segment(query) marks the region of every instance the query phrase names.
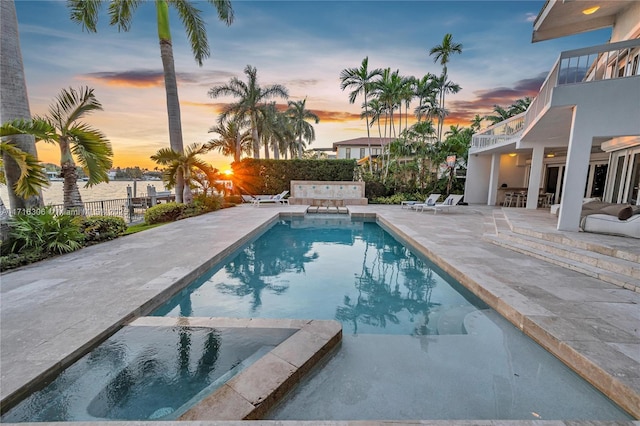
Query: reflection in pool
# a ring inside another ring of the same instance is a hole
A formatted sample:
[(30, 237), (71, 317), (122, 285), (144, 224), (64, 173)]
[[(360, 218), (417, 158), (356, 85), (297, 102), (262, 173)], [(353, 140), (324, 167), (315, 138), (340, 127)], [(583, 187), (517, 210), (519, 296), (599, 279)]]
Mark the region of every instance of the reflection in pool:
[(129, 326), (124, 328), (60, 374), (51, 384), (28, 397), (2, 417), (2, 422), (130, 420), (168, 420), (175, 419), (193, 405), (295, 332), (289, 329), (223, 328)]
[(237, 252), (208, 272), (154, 313), (154, 315), (183, 316), (247, 317), (313, 319), (335, 319), (342, 322), (345, 333), (368, 333), (423, 335), (464, 333), (463, 320), (467, 314), (486, 305), (429, 261), (418, 257), (374, 222), (368, 222), (332, 219), (280, 221), (259, 238)]

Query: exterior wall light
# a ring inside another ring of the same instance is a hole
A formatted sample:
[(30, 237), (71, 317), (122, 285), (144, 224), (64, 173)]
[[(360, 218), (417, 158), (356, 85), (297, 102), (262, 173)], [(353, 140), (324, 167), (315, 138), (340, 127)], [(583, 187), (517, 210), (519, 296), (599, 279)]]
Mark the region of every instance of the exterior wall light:
[(590, 15), (594, 13), (601, 8), (599, 7), (601, 6), (594, 6), (583, 10), (582, 13), (586, 15)]

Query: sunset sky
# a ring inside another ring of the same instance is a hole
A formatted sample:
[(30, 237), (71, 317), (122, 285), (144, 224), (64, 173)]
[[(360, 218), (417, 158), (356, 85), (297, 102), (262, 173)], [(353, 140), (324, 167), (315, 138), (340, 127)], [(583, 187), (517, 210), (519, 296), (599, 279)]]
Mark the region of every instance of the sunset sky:
[[(306, 106), (320, 116), (321, 122), (315, 126), (316, 138), (311, 147), (330, 147), (333, 142), (367, 135), (364, 122), (359, 119), (361, 99), (352, 106), (338, 84), (341, 69), (359, 66), (364, 57), (369, 56), (369, 67), (398, 69), (402, 75), (421, 77), (428, 72), (439, 74), (442, 68), (427, 54), (448, 33), (453, 34), (453, 41), (463, 44), (463, 54), (452, 56), (448, 69), (450, 79), (462, 87), (461, 93), (447, 96), (446, 107), (451, 113), (446, 123), (466, 126), (475, 114), (486, 115), (494, 104), (507, 105), (524, 96), (534, 96), (561, 51), (606, 43), (610, 35), (610, 29), (533, 44), (531, 40), (532, 24), (545, 1), (232, 1), (236, 19), (229, 28), (217, 19), (215, 9), (206, 2), (197, 2), (206, 21), (212, 54), (200, 68), (194, 60), (181, 23), (174, 13), (171, 18), (175, 63), (179, 86), (184, 144), (203, 143), (218, 135), (209, 133), (225, 103), (232, 102), (233, 98), (212, 99), (206, 94), (211, 87), (227, 83), (234, 75), (244, 80), (243, 68), (249, 64), (256, 67), (260, 85), (281, 84), (289, 89), (291, 101), (307, 98)], [(97, 34), (87, 33), (70, 21), (66, 2), (61, 0), (16, 0), (20, 37), (31, 110), (32, 114), (45, 114), (49, 105), (62, 88), (89, 85), (105, 108), (89, 117), (87, 121), (104, 132), (113, 144), (115, 166), (125, 167), (137, 165), (151, 169), (156, 165), (148, 157), (169, 144), (165, 96), (153, 1), (141, 6), (135, 14), (131, 31), (118, 33), (117, 28), (109, 26), (105, 4), (102, 10)], [(39, 159), (59, 164), (59, 155), (53, 147), (38, 143)], [(231, 159), (212, 153), (205, 158), (221, 170), (226, 170)]]

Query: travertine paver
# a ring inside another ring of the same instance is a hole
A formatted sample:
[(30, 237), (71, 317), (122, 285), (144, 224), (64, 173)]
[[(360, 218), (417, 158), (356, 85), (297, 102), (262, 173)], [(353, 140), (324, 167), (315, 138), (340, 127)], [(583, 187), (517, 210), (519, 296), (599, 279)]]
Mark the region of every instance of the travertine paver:
[[(106, 336), (124, 322), (149, 311), (169, 293), (172, 278), (179, 287), (255, 234), (259, 233), (282, 212), (304, 213), (306, 206), (271, 206), (260, 209), (242, 206), (178, 222), (55, 258), (2, 275), (1, 284), (0, 362), (3, 402), (45, 372), (67, 364), (87, 347)], [(559, 348), (571, 348), (564, 355), (585, 362), (585, 375), (594, 369), (615, 379), (604, 390), (614, 399), (624, 392), (626, 408), (640, 416), (640, 311), (637, 294), (575, 272), (498, 247), (483, 240), (481, 235), (492, 226), (494, 209), (486, 206), (463, 206), (451, 212), (435, 215), (418, 213), (395, 206), (348, 206), (352, 214), (379, 216), (379, 220), (410, 240), (420, 252), (431, 255), (436, 263), (488, 301), (502, 314), (526, 332), (542, 334)], [(511, 225), (539, 229), (555, 233), (552, 217), (546, 213), (519, 210), (506, 213)], [(594, 241), (640, 256), (640, 244), (635, 239), (571, 233), (571, 237), (585, 242)], [(568, 340), (564, 323), (585, 340)], [(457, 422), (397, 422), (401, 424), (461, 424)], [(600, 321), (607, 334), (593, 328)], [(548, 321), (555, 326), (544, 330)], [(481, 422), (494, 425), (502, 422)]]

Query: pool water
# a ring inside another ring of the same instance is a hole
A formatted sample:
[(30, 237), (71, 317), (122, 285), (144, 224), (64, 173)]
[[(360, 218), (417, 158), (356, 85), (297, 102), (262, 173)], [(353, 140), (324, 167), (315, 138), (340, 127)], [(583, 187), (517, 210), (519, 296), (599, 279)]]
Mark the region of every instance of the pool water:
[(194, 282), (156, 311), (154, 315), (334, 319), (343, 323), (342, 347), (311, 377), (305, 379), (269, 417), (275, 420), (352, 420), (489, 419), (546, 420), (552, 419), (627, 420), (632, 418), (565, 365), (538, 345), (427, 259), (418, 256), (374, 222), (332, 218), (280, 221), (258, 238), (237, 251)]
[(234, 317), (247, 317), (338, 320), (342, 323), (344, 333), (428, 335), (465, 333), (463, 321), (467, 313), (488, 307), (479, 299), (429, 261), (417, 256), (374, 222), (333, 219), (308, 219), (278, 222), (264, 234), (206, 273), (154, 313), (161, 316)]
[(25, 399), (2, 417), (2, 422), (98, 421), (107, 420), (174, 420), (207, 395), (294, 333), (291, 329), (225, 328), (126, 326), (64, 371), (49, 385)]

